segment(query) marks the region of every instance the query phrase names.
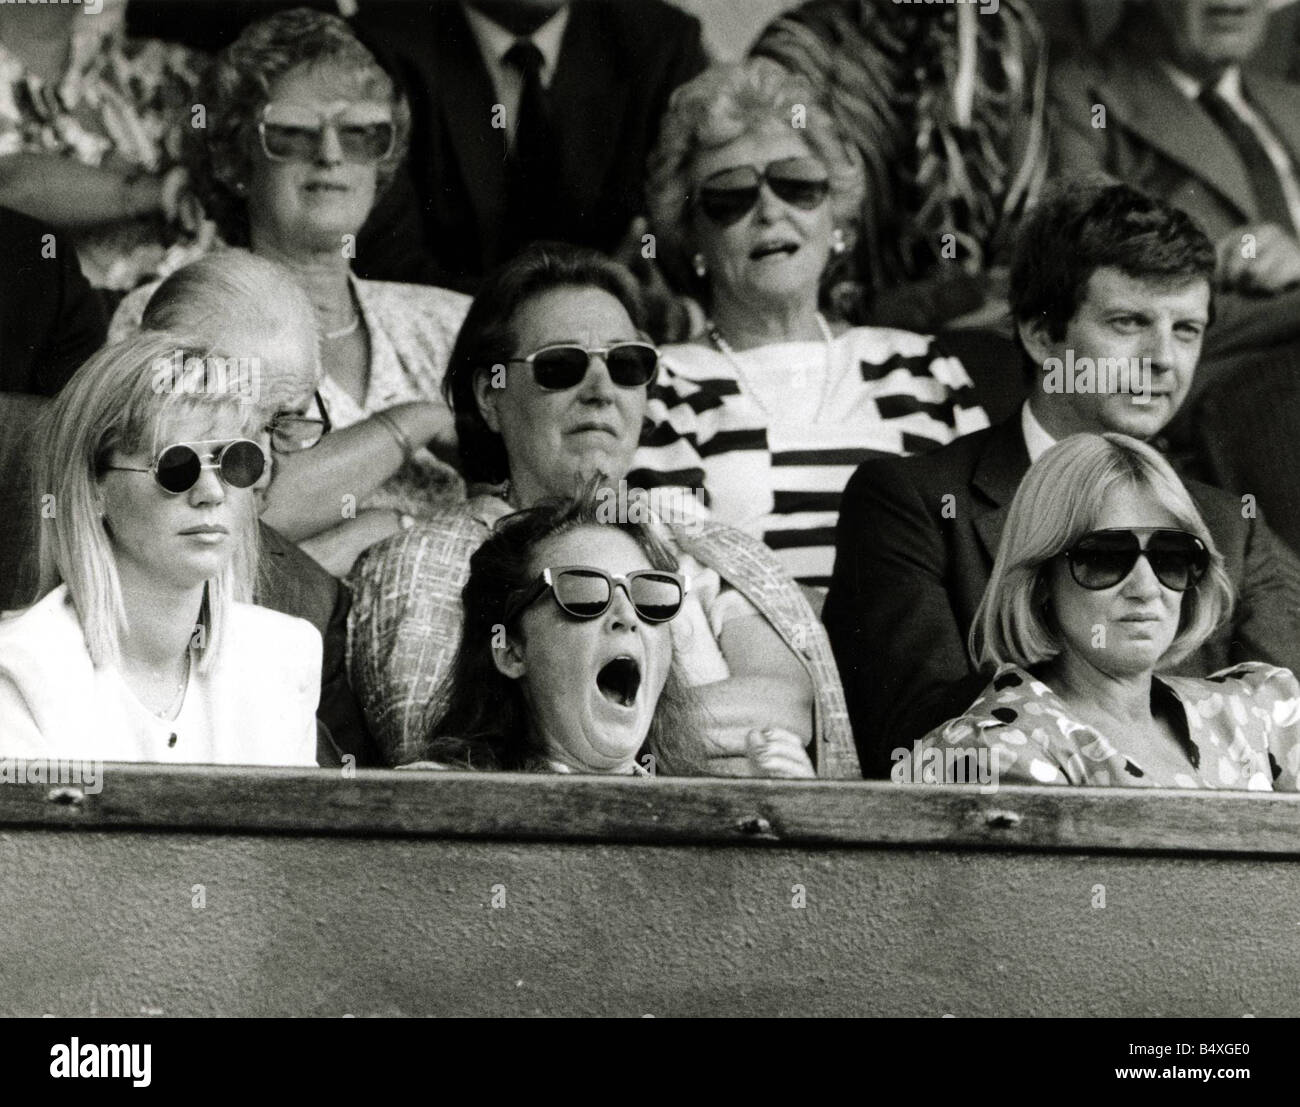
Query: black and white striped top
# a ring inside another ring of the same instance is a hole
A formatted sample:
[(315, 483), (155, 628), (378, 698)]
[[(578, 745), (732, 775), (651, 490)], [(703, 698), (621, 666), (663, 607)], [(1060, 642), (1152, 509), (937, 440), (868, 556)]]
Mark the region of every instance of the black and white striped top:
[(728, 355), (709, 346), (690, 344), (664, 347), (660, 375), (652, 387), (647, 428), (628, 480), (633, 487), (678, 486), (703, 489), (714, 519), (750, 532), (773, 549), (788, 572), (802, 583), (825, 588), (831, 575), (840, 495), (857, 465), (870, 458), (922, 453), (988, 425), (988, 417), (975, 400), (973, 384), (959, 360), (944, 353), (930, 337), (892, 329), (858, 327), (831, 340), (779, 343)]

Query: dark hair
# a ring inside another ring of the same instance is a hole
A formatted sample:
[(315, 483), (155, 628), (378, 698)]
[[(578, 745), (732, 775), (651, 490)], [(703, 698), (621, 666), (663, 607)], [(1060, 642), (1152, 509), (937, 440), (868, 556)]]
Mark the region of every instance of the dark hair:
[(1077, 184), (1063, 184), (1048, 193), (1027, 215), (1019, 233), (1009, 279), (1009, 304), (1016, 322), (1044, 319), (1051, 339), (1061, 340), (1085, 297), (1088, 282), (1097, 268), (1114, 267), (1133, 279), (1179, 283), (1199, 279), (1212, 282), (1216, 258), (1214, 246), (1192, 217), (1178, 208), (1122, 184), (1093, 180)]
[(378, 165), (376, 200), (388, 186), (405, 157), (411, 129), (410, 109), (395, 76), (340, 17), (305, 8), (294, 8), (251, 23), (236, 40), (219, 53), (204, 76), (196, 103), (206, 106), (205, 126), (185, 128), (183, 156), (190, 180), (226, 244), (248, 247), (250, 231), (246, 201), (237, 186), (247, 182), (250, 146), (256, 143), (257, 114), (269, 100), (273, 84), (292, 71), (331, 63), (351, 69), (352, 75), (392, 105), (396, 139), (392, 153)]
[(454, 413), (462, 473), (469, 482), (501, 483), (509, 478), (509, 463), (502, 437), (488, 427), (481, 414), (474, 393), (475, 377), (516, 354), (513, 322), (520, 308), (532, 298), (562, 287), (594, 288), (607, 292), (620, 302), (639, 331), (645, 328), (645, 312), (637, 281), (626, 268), (595, 251), (559, 243), (541, 242), (532, 244), (513, 259), (492, 271), (481, 285), (458, 333), (442, 386), (444, 396)]
[[(676, 572), (679, 564), (671, 551), (649, 526), (639, 522), (605, 521), (594, 482), (590, 482), (575, 498), (552, 498), (502, 519), (471, 558), (469, 578), (463, 592), (464, 621), (461, 641), (451, 674), (451, 692), (444, 712), (431, 728), (423, 758), (466, 768), (514, 771), (544, 768), (544, 752), (530, 745), (528, 709), (518, 682), (499, 672), (492, 657), (492, 639), (507, 622), (507, 610), (535, 580), (529, 563), (533, 550), (545, 540), (585, 526), (613, 526), (632, 537), (654, 568)], [(702, 739), (696, 704), (673, 659), (644, 745), (656, 759), (656, 770), (671, 775), (695, 775), (703, 772)]]

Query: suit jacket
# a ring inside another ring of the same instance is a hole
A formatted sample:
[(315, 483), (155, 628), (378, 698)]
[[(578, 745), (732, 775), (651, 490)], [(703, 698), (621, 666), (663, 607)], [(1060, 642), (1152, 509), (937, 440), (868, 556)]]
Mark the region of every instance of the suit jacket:
[(53, 396), (104, 340), (106, 332), (106, 316), (98, 295), (84, 277), (69, 235), (58, 233), (51, 227), (6, 208), (0, 208), (0, 392), (17, 392)]
[[(1102, 172), (1167, 201), (1193, 215), (1213, 240), (1259, 217), (1245, 164), (1226, 134), (1201, 106), (1187, 98), (1158, 64), (1127, 49), (1105, 52), (1106, 62), (1088, 66), (1067, 58), (1054, 66), (1049, 77), (1053, 172), (1067, 179)], [(1287, 150), (1300, 173), (1300, 85), (1242, 68), (1243, 92)], [(1104, 126), (1094, 126), (1094, 104), (1105, 107)]]
[[(354, 267), (361, 276), (472, 289), (483, 274), (514, 252), (506, 236), (506, 131), (491, 126), (495, 92), (475, 38), (459, 2), (364, 6), (357, 20), (359, 34), (403, 79), (412, 106), (412, 133), (407, 174), (400, 174), (364, 227)], [(699, 21), (660, 0), (614, 3), (603, 0), (573, 0), (548, 97), (558, 132), (558, 220), (550, 225), (535, 225), (533, 237), (555, 239), (608, 251), (618, 244), (633, 217), (643, 212), (646, 165), (670, 92), (705, 66)]]
[[(891, 748), (904, 747), (968, 707), (988, 680), (972, 668), (965, 642), (989, 578), (1006, 514), (1029, 462), (1018, 415), (994, 427), (966, 436), (926, 456), (865, 462), (851, 478), (842, 501), (834, 572), (823, 615), (839, 667), (861, 760), (867, 775), (889, 775)], [(1223, 556), (1238, 599), (1233, 615), (1199, 650), (1171, 672), (1200, 677), (1242, 661), (1263, 661), (1296, 671), (1300, 661), (1300, 561), (1259, 518), (1244, 518), (1240, 499), (1199, 482), (1185, 482)]]

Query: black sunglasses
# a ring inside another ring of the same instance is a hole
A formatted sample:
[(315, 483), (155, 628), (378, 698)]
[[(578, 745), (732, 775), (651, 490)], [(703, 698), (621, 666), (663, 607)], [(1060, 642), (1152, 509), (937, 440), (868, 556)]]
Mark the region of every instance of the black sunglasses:
[(658, 570), (638, 570), (622, 576), (610, 574), (598, 568), (587, 566), (559, 566), (545, 569), (536, 581), (507, 610), (506, 621), (511, 622), (549, 589), (560, 609), (577, 620), (597, 619), (607, 611), (612, 602), (615, 586), (622, 587), (640, 618), (647, 623), (662, 623), (671, 620), (679, 611), (688, 588), (685, 580), (680, 574)]
[(828, 195), (830, 186), (824, 166), (813, 157), (791, 157), (770, 162), (763, 169), (750, 165), (740, 165), (711, 174), (699, 185), (695, 198), (696, 205), (712, 222), (723, 227), (731, 226), (746, 216), (758, 202), (761, 185), (765, 180), (774, 194), (783, 201), (802, 210), (814, 210), (822, 204)]
[[(266, 466), (266, 455), (258, 443), (248, 439), (206, 441), (169, 445), (160, 451), (153, 465), (148, 468), (106, 465), (102, 468), (109, 470), (152, 473), (159, 486), (169, 494), (178, 495), (188, 491), (197, 483), (204, 469), (217, 469), (222, 481), (230, 487), (241, 489), (250, 488), (261, 478)], [(201, 451), (197, 447), (212, 447)]]
[(276, 414), (267, 427), (270, 437), (272, 450), (277, 453), (286, 454), (304, 451), (317, 445), (322, 438), (332, 430), (332, 424), (322, 397), (317, 389), (314, 393), (314, 400), (320, 415), (319, 419), (288, 412)]
[[(1200, 539), (1186, 531), (1154, 528), (1113, 528), (1094, 531), (1084, 535), (1064, 554), (1076, 583), (1089, 590), (1104, 590), (1121, 583), (1133, 570), (1139, 557), (1145, 556), (1160, 583), (1171, 590), (1182, 592), (1197, 585), (1209, 567), (1210, 553)], [(1147, 535), (1147, 542), (1144, 547), (1140, 539)]]
[(639, 341), (627, 341), (600, 348), (588, 348), (574, 344), (558, 344), (545, 347), (526, 356), (508, 359), (510, 363), (523, 363), (531, 366), (536, 383), (544, 390), (561, 391), (578, 386), (586, 376), (592, 357), (598, 355), (604, 359), (612, 382), (619, 387), (643, 387), (653, 378), (659, 361), (659, 352), (652, 344)]

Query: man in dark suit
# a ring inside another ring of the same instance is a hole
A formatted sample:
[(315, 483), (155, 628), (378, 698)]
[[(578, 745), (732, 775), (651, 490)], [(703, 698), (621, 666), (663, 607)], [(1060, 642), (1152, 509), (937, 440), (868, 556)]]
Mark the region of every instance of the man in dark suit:
[(362, 276), (440, 284), (472, 291), (482, 274), (532, 240), (551, 238), (613, 252), (627, 238), (633, 220), (643, 212), (645, 168), (670, 93), (706, 65), (698, 20), (660, 0), (625, 3), (597, 0), (474, 0), (466, 4), (445, 1), (363, 5), (355, 22), (359, 33), (403, 78), (413, 111), (408, 174), (400, 174), (370, 217), (357, 248), (356, 269)]
[[(1069, 433), (1114, 431), (1155, 441), (1187, 394), (1210, 317), (1210, 279), (1215, 261), (1213, 245), (1185, 213), (1120, 184), (1065, 190), (1043, 201), (1025, 223), (1011, 273), (1010, 301), (1020, 341), (1040, 380), (1023, 409), (1014, 418), (922, 457), (867, 462), (851, 478), (842, 501), (834, 572), (823, 615), (839, 666), (865, 774), (888, 775), (891, 749), (909, 744), (967, 707), (988, 679), (975, 673), (966, 650), (967, 635), (990, 574), (1009, 504), (1032, 460)], [(1300, 663), (1300, 561), (1256, 516), (1254, 506), (1191, 480), (1187, 485), (1221, 551), (1238, 596), (1233, 618), (1178, 670), (1207, 674), (1238, 660), (1263, 660), (1295, 669)], [(1140, 372), (1127, 393), (1083, 383), (1081, 358), (1139, 358)]]
[(0, 208), (0, 391), (53, 396), (84, 361), (103, 343), (107, 327), (105, 312), (97, 294), (83, 275), (70, 236), (58, 234), (53, 228), (7, 208)]

